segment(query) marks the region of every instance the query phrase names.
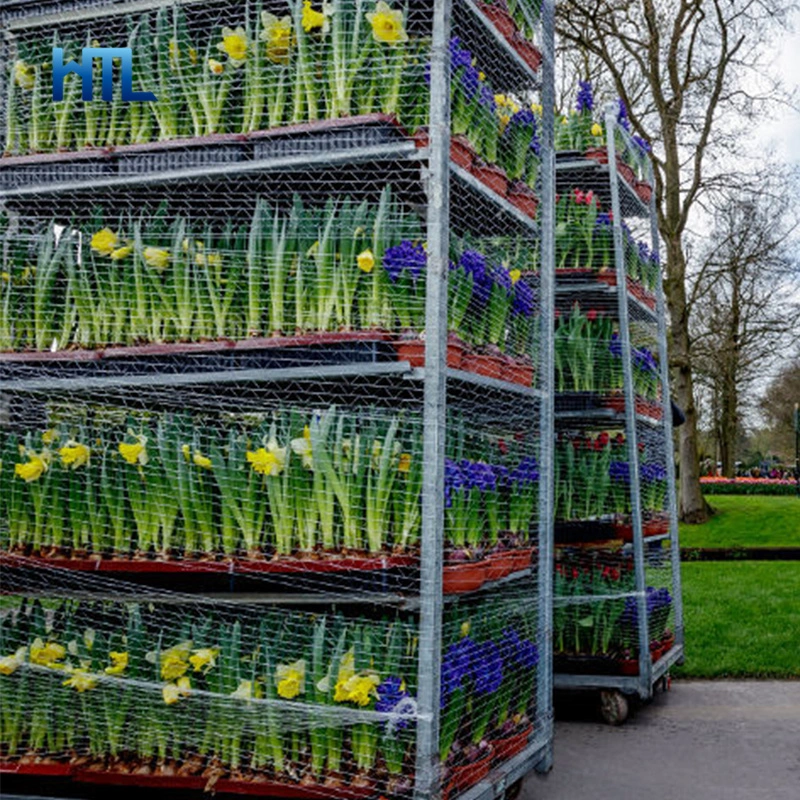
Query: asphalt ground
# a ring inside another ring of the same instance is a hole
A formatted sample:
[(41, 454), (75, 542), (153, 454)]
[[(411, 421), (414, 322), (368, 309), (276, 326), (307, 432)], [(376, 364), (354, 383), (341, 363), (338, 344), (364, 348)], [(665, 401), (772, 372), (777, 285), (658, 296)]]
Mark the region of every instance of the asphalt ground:
[(614, 728), (602, 722), (592, 695), (557, 704), (554, 768), (547, 776), (529, 776), (520, 795), (525, 800), (800, 800), (800, 681), (673, 681), (670, 691), (656, 694), (652, 702), (634, 709), (625, 724)]

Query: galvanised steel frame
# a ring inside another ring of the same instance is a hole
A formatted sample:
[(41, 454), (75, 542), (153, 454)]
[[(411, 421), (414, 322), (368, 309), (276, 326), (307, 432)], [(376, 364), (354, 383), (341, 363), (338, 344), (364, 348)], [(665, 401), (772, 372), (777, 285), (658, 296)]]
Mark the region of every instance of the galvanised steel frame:
[[(673, 453), (672, 414), (669, 385), (666, 309), (662, 275), (658, 272), (655, 315), (647, 315), (656, 323), (662, 399), (662, 417), (657, 426), (660, 432), (667, 475), (667, 509), (670, 519), (670, 557), (675, 633), (675, 645), (654, 664), (650, 657), (646, 599), (646, 565), (641, 493), (636, 405), (632, 369), (630, 323), (630, 297), (628, 293), (622, 229), (625, 212), (633, 208), (639, 217), (648, 217), (652, 252), (659, 255), (660, 245), (654, 191), (648, 205), (643, 204), (623, 182), (616, 171), (618, 137), (632, 147), (630, 136), (617, 122), (618, 106), (612, 103), (605, 110), (606, 143), (608, 155), (607, 171), (613, 217), (614, 252), (616, 280), (617, 306), (622, 352), (625, 409), (624, 424), (631, 460), (637, 468), (630, 470), (630, 491), (632, 508), (633, 546), (638, 628), (639, 676), (554, 674), (555, 688), (572, 689), (615, 689), (627, 693), (635, 693), (644, 699), (651, 698), (655, 684), (676, 664), (682, 663), (684, 655), (684, 633), (681, 585), (675, 470)], [(647, 160), (649, 184), (654, 185), (652, 162)], [(570, 169), (576, 165), (565, 163), (564, 168)]]
[[(508, 391), (521, 402), (537, 402), (540, 410), (540, 484), (537, 576), (539, 660), (537, 682), (538, 710), (543, 723), (527, 748), (462, 795), (465, 800), (485, 800), (506, 795), (505, 790), (533, 769), (546, 772), (552, 765), (552, 603), (553, 433), (554, 415), (553, 380), (555, 173), (553, 114), (548, 111), (554, 108), (554, 0), (543, 0), (541, 12), (542, 47), (541, 98), (544, 110), (539, 195), (541, 202), (537, 224), (494, 196), (509, 221), (538, 231), (541, 244), (540, 289), (541, 331), (538, 389), (502, 388), (492, 379), (457, 374), (446, 367), (447, 311), (451, 182), (473, 184), (450, 163), (450, 118), (449, 45), (454, 6), (466, 0), (434, 0), (431, 60), (430, 141), (426, 174), (428, 259), (426, 294), (426, 369), (413, 371), (401, 363), (246, 371), (71, 379), (45, 376), (38, 379), (14, 378), (0, 381), (0, 392), (27, 392), (119, 390), (245, 381), (252, 384), (354, 377), (415, 378), (423, 382), (424, 455), (425, 459), (419, 613), (419, 680), (415, 798), (425, 800), (439, 795), (439, 701), (444, 601), (442, 589), (444, 510), (444, 450), (448, 383), (454, 388), (464, 380), (494, 391)], [(409, 144), (347, 149), (345, 153), (324, 153), (208, 167), (182, 167), (172, 170), (105, 180), (106, 188), (157, 183), (192, 178), (293, 169), (368, 161), (382, 157), (415, 160), (419, 153)], [(134, 0), (116, 3), (90, 4), (75, 2), (47, 5), (44, 14), (30, 21), (37, 26), (143, 10), (164, 5), (158, 0)], [(30, 198), (101, 186), (96, 179), (47, 186), (27, 185), (0, 191), (0, 203), (23, 204)], [(7, 32), (29, 27), (25, 11), (15, 5), (8, 19)], [(174, 0), (179, 4), (200, 0)], [(264, 602), (281, 602), (276, 596)], [(468, 188), (485, 193), (481, 186)]]

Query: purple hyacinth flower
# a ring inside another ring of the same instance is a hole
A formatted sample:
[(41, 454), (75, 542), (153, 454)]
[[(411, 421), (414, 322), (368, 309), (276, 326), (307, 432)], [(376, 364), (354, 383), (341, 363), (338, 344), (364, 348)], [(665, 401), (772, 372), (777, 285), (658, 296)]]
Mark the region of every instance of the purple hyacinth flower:
[(478, 69), (472, 66), (468, 66), (463, 71), (461, 75), (461, 82), (466, 98), (471, 101), (480, 90), (480, 74)]
[(533, 316), (536, 305), (536, 294), (533, 288), (523, 280), (519, 279), (514, 287), (514, 298), (512, 308), (513, 314), (529, 317)]
[(383, 258), (383, 266), (392, 283), (396, 283), (404, 271), (408, 272), (415, 282), (426, 266), (427, 258), (424, 246), (405, 240), (398, 245), (387, 249)]
[(496, 284), (505, 290), (507, 296), (511, 296), (513, 292), (514, 288), (512, 280), (509, 271), (499, 264), (493, 268), (491, 274), (493, 279)]
[(624, 461), (612, 461), (609, 465), (608, 473), (611, 480), (617, 482), (629, 485), (630, 481), (630, 465)]
[(618, 100), (618, 109), (617, 122), (625, 131), (630, 131), (630, 124), (628, 116), (627, 107), (624, 100), (620, 97)]
[(454, 72), (460, 68), (472, 66), (473, 57), (470, 51), (461, 47), (461, 41), (459, 37), (453, 37), (450, 42), (449, 46), (451, 62), (451, 70)]
[(481, 696), (494, 693), (499, 689), (503, 679), (503, 658), (497, 645), (492, 641), (487, 641), (476, 647), (476, 656), (472, 664), (472, 675), (474, 682), (474, 690), (476, 695)]
[(622, 346), (621, 339), (618, 333), (614, 332), (612, 336), (611, 340), (609, 344), (609, 351), (612, 356), (616, 358), (622, 358)]
[(579, 88), (576, 101), (576, 109), (578, 113), (591, 112), (594, 106), (594, 102), (591, 81), (581, 81), (579, 84)]

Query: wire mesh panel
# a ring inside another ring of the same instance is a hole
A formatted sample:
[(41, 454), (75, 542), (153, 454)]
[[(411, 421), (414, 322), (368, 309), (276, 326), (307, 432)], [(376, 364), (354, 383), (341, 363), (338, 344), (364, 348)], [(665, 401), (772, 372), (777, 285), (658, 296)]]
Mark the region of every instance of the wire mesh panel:
[[(549, 695), (552, 279), (552, 117), (541, 110), (552, 93), (552, 4), (451, 2), (147, 0), (73, 2), (13, 4), (4, 10), (4, 158), (0, 162), (0, 563), (7, 600), (0, 615), (0, 675), (3, 703), (0, 770), (93, 782), (282, 796), (495, 797), (535, 766), (549, 769), (552, 723)], [(30, 691), (40, 699), (31, 715), (23, 715)]]
[(658, 254), (658, 237), (651, 209), (652, 191), (646, 167), (648, 144), (630, 136), (626, 110), (621, 102), (595, 118), (591, 84), (581, 83), (575, 110), (563, 117), (558, 129), (556, 268), (555, 382), (558, 432), (555, 461), (556, 487), (554, 650), (557, 686), (619, 688), (649, 697), (654, 683), (682, 654), (675, 635), (682, 636), (671, 436), (671, 413), (667, 376), (664, 308)]

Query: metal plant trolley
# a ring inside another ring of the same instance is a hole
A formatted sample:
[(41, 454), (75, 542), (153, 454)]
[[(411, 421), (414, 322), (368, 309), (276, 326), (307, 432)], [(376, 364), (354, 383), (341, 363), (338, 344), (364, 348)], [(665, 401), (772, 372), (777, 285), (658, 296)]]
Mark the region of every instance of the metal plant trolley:
[(554, 615), (554, 684), (557, 689), (600, 689), (602, 714), (610, 722), (622, 722), (628, 714), (627, 695), (651, 698), (654, 688), (683, 657), (683, 624), (667, 349), (666, 313), (659, 263), (659, 244), (651, 163), (620, 121), (617, 104), (604, 110), (604, 137), (593, 134), (604, 146), (581, 152), (558, 152), (556, 168), (558, 196), (556, 262), (556, 490)]
[[(0, 768), (10, 791), (77, 783), (273, 796), (511, 798), (528, 772), (552, 765), (552, 574), (554, 247), (554, 3), (519, 1), (515, 17), (473, 0), (418, 2), (263, 0), (62, 0), (9, 3), (0, 15), (5, 156), (0, 162), (0, 224), (4, 307), (0, 321), (0, 564), (8, 605), (0, 620), (4, 727)], [(65, 82), (65, 106), (49, 102), (49, 52), (54, 43), (74, 59), (85, 45), (133, 48), (135, 89), (156, 94), (153, 105), (80, 101), (77, 75)]]

